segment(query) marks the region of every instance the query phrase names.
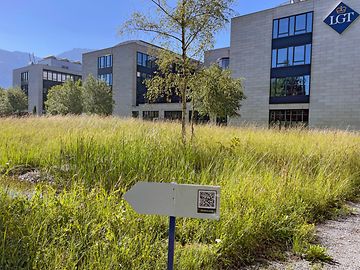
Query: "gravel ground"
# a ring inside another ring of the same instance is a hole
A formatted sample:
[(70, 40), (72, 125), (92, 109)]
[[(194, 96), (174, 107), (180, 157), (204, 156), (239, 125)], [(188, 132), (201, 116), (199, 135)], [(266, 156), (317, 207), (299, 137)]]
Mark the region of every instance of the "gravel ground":
[(318, 235), (322, 245), (328, 248), (328, 254), (333, 258), (337, 265), (325, 266), (324, 269), (349, 270), (360, 270), (360, 204), (356, 204), (350, 203), (349, 206), (354, 209), (354, 214), (347, 218), (336, 221), (330, 221), (318, 227)]
[(309, 262), (299, 259), (290, 258), (288, 262), (282, 263), (273, 262), (270, 266), (264, 267), (260, 267), (254, 266), (249, 269), (278, 270), (354, 270), (360, 270), (360, 203), (357, 204), (353, 203), (349, 203), (349, 207), (353, 209), (353, 214), (344, 218), (337, 220), (328, 221), (325, 223), (318, 226), (317, 231), (317, 235), (321, 245), (328, 249), (328, 253), (335, 262), (331, 265), (327, 264), (323, 265), (319, 264), (311, 265)]

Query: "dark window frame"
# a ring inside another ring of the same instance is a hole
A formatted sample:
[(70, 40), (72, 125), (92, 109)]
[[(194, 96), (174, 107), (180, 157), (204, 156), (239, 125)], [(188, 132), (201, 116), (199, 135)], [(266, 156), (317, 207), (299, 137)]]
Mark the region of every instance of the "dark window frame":
[[(269, 110), (269, 127), (279, 126), (279, 128), (283, 127), (287, 128), (296, 127), (300, 125), (304, 126), (308, 126), (309, 124), (310, 115), (309, 113), (309, 109), (286, 109), (280, 110), (274, 109), (276, 110)], [(297, 120), (300, 118), (301, 116), (301, 120)]]
[[(274, 68), (279, 68), (286, 67), (303, 65), (307, 65), (311, 64), (312, 56), (312, 44), (305, 44), (303, 45), (286, 47), (282, 48), (273, 49), (272, 52), (272, 56), (271, 67)], [(298, 47), (303, 47), (304, 53), (304, 57), (302, 61), (295, 61), (295, 54), (296, 48), (300, 48)], [(287, 64), (285, 64), (281, 62), (279, 62), (279, 51), (286, 49)], [(276, 59), (273, 59), (274, 56), (276, 56)], [(309, 59), (306, 57), (309, 56)], [(309, 50), (310, 52), (307, 51)]]
[[(292, 77), (272, 78), (270, 80), (270, 98), (283, 97), (290, 97), (294, 96), (299, 97), (299, 96), (310, 97), (311, 89), (311, 75), (303, 75), (301, 76)], [(302, 78), (303, 95), (289, 95), (288, 92), (287, 88), (288, 84), (284, 84), (284, 89), (281, 91), (286, 94), (282, 95), (273, 95), (274, 91), (274, 86), (273, 88), (274, 82), (273, 84), (274, 80), (276, 85), (278, 79), (290, 79), (294, 78)], [(309, 87), (308, 88), (308, 89), (305, 88)]]
[[(314, 20), (313, 11), (309, 11), (311, 12), (306, 12), (298, 14), (285, 17), (279, 18), (273, 20), (273, 26), (272, 24), (273, 29), (272, 31), (273, 39), (284, 38), (313, 32), (313, 26)], [(297, 17), (303, 16), (304, 14), (305, 16), (305, 29), (296, 30), (297, 28)], [(288, 28), (287, 32), (280, 32), (280, 21), (282, 21), (283, 20), (287, 20), (287, 28)], [(311, 24), (309, 24), (309, 21), (311, 17)], [(294, 25), (292, 27), (292, 20)]]

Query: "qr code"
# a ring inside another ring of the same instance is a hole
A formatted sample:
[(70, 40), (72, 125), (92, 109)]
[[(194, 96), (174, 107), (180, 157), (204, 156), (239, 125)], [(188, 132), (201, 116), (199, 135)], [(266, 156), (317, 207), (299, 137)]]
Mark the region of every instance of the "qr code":
[(211, 210), (216, 210), (217, 206), (217, 202), (216, 200), (217, 196), (217, 192), (215, 191), (203, 190), (199, 190), (198, 193), (198, 209)]

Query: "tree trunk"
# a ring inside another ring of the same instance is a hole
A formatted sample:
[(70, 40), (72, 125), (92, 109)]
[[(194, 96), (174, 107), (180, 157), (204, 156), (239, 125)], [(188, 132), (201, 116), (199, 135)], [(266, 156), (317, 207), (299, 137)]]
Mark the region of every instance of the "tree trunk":
[(192, 111), (190, 122), (191, 122), (191, 143), (193, 142), (194, 136), (194, 114), (195, 110), (194, 109), (194, 105), (193, 101), (191, 101), (192, 107), (191, 109)]
[(186, 22), (185, 22), (186, 4), (187, 0), (183, 0), (182, 5), (182, 21), (181, 25), (182, 33), (182, 63), (183, 61), (182, 72), (183, 80), (181, 84), (182, 90), (181, 88), (182, 104), (182, 140), (184, 147), (186, 144), (186, 120), (187, 98), (186, 94), (187, 88), (187, 60), (186, 39)]

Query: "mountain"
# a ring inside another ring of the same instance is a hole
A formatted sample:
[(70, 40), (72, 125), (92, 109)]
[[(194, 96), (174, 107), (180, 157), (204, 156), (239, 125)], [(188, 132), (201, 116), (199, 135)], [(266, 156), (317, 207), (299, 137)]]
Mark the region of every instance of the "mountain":
[[(30, 61), (29, 53), (23, 52), (19, 52), (15, 51), (13, 52), (0, 49), (0, 87), (7, 88), (12, 86), (12, 73), (13, 69), (19, 68), (28, 65)], [(62, 58), (66, 58), (72, 61), (82, 61), (82, 54), (93, 50), (87, 49), (76, 48), (57, 55), (57, 57)], [(40, 59), (39, 57), (35, 57), (36, 61)]]
[(82, 54), (85, 53), (92, 51), (94, 51), (90, 49), (74, 48), (74, 49), (64, 52), (56, 56), (59, 58), (65, 58), (74, 61), (82, 61)]
[(2, 87), (6, 88), (11, 86), (12, 84), (12, 70), (20, 67), (25, 66), (30, 62), (29, 53), (21, 52), (12, 52), (0, 49), (0, 87)]

